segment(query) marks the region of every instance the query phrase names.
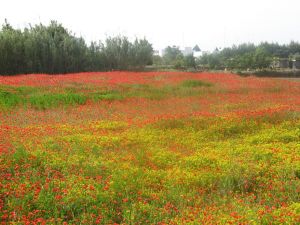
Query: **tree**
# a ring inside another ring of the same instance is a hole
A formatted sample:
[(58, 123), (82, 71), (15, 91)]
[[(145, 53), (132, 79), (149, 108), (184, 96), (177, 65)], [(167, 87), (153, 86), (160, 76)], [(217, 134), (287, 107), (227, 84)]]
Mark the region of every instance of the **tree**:
[(136, 39), (133, 43), (129, 41), (127, 37), (122, 36), (110, 37), (106, 39), (105, 44), (101, 42), (93, 42), (88, 46), (82, 37), (77, 37), (56, 21), (51, 21), (48, 26), (40, 24), (21, 30), (15, 30), (5, 19), (5, 22), (0, 30), (0, 74), (37, 73), (47, 73), (51, 74), (87, 71), (98, 71), (103, 70), (141, 68), (152, 63), (153, 49), (151, 44), (145, 39)]
[(145, 39), (141, 39), (141, 40), (136, 39), (133, 45), (133, 50), (134, 54), (132, 55), (134, 56), (133, 63), (134, 61), (133, 66), (140, 68), (144, 67), (145, 65), (149, 65), (153, 64), (153, 48), (151, 44)]
[(220, 61), (221, 59), (219, 54), (210, 54), (206, 53), (202, 55), (198, 61), (198, 62), (201, 66), (206, 67), (210, 69), (217, 69), (221, 67), (221, 61)]
[(253, 58), (254, 56), (253, 63), (253, 67), (261, 69), (269, 67), (271, 63), (271, 57), (264, 48), (260, 47), (257, 47), (255, 51)]
[(173, 61), (174, 68), (177, 69), (182, 69), (184, 66), (184, 58), (183, 54), (179, 54), (175, 57), (177, 58)]
[(156, 65), (163, 65), (163, 61), (162, 57), (158, 55), (154, 55), (153, 58), (153, 64)]
[[(285, 45), (280, 45), (276, 43), (269, 43), (265, 42), (258, 45), (255, 45), (251, 43), (247, 43), (239, 45), (238, 46), (234, 45), (229, 48), (225, 48), (221, 50), (216, 50), (212, 53), (209, 54), (205, 54), (197, 60), (197, 63), (205, 67), (212, 69), (219, 69), (223, 68), (236, 69), (259, 69), (268, 68), (270, 65), (273, 57), (289, 57), (292, 52), (295, 52), (295, 50), (289, 50), (289, 47)], [(293, 46), (293, 49), (297, 49), (299, 44), (297, 43), (292, 43), (288, 46)]]
[(173, 65), (175, 64), (175, 60), (176, 60), (178, 64), (178, 60), (179, 62), (180, 58), (183, 58), (183, 54), (182, 53), (179, 49), (178, 47), (174, 46), (173, 47), (167, 46), (169, 47), (165, 48), (163, 56), (163, 61), (164, 59), (165, 64), (169, 65)]
[(194, 58), (193, 54), (191, 54), (184, 57), (184, 66), (188, 68), (194, 68), (196, 67), (195, 56)]

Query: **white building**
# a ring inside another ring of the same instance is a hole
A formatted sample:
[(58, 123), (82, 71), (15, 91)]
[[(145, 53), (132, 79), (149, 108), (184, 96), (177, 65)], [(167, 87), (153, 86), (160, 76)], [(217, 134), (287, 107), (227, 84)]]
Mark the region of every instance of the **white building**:
[(190, 55), (194, 53), (194, 52), (192, 48), (193, 47), (185, 47), (184, 49), (180, 50), (184, 56)]
[[(202, 56), (205, 53), (209, 53), (206, 51), (194, 51), (192, 47), (185, 47), (180, 49), (179, 46), (173, 46), (173, 48), (178, 48), (184, 56), (190, 55), (193, 54), (193, 56), (197, 58), (198, 57)], [(159, 54), (160, 56), (164, 56), (165, 52), (165, 49), (163, 49), (159, 51)]]

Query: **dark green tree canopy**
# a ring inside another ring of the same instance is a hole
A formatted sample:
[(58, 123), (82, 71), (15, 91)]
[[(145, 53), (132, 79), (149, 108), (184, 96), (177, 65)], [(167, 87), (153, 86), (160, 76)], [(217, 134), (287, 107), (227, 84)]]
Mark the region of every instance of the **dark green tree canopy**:
[(133, 42), (130, 42), (127, 37), (120, 36), (107, 38), (104, 43), (100, 42), (92, 42), (88, 46), (82, 37), (77, 37), (71, 32), (65, 28), (59, 23), (52, 20), (48, 26), (40, 24), (23, 29), (25, 30), (14, 29), (5, 19), (5, 22), (0, 30), (0, 75), (28, 73), (47, 73), (51, 74), (77, 72), (90, 71), (97, 71), (119, 69), (133, 69), (143, 67), (152, 63), (153, 49), (151, 44), (145, 39), (137, 39)]

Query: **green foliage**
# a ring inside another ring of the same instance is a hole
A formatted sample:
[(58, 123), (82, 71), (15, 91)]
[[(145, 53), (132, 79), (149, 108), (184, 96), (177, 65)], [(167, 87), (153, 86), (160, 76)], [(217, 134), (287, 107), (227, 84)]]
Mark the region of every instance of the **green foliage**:
[(195, 58), (193, 55), (194, 54), (191, 54), (184, 57), (184, 66), (187, 68), (194, 68), (196, 67), (196, 63)]
[(204, 81), (198, 80), (186, 80), (176, 85), (168, 85), (161, 87), (156, 87), (149, 85), (133, 85), (127, 86), (125, 90), (124, 88), (123, 93), (122, 92), (123, 97), (137, 97), (149, 99), (153, 100), (157, 100), (164, 99), (171, 96), (183, 97), (184, 96), (196, 96), (205, 93), (206, 89), (200, 88), (196, 88), (199, 87), (209, 87), (213, 85), (209, 83)]
[(9, 92), (10, 91), (1, 90), (0, 88), (0, 110), (6, 110), (15, 107), (19, 102), (20, 104), (21, 98), (17, 94)]
[(173, 62), (175, 70), (176, 69), (182, 69), (184, 65), (184, 56), (182, 54), (179, 54), (179, 56), (178, 54)]
[(66, 105), (85, 104), (87, 98), (84, 95), (80, 94), (68, 93), (64, 93), (62, 94), (49, 94), (37, 95), (31, 96), (29, 100), (31, 105), (35, 108), (38, 109), (46, 109), (59, 106), (60, 105)]
[(128, 37), (118, 36), (116, 37), (110, 37), (106, 39), (106, 44), (103, 50), (103, 53), (105, 57), (106, 65), (105, 63), (106, 69), (117, 69), (121, 70), (133, 68), (140, 68), (146, 65), (152, 64), (153, 49), (151, 44), (145, 39), (140, 40), (136, 39), (133, 43), (129, 42)]
[(163, 65), (163, 61), (162, 57), (158, 55), (154, 55), (153, 58), (153, 64), (156, 65)]
[(165, 48), (163, 57), (164, 63), (167, 65), (171, 65), (176, 63), (174, 62), (179, 60), (179, 58), (183, 58), (183, 54), (181, 52), (178, 47), (174, 46), (173, 47), (167, 46), (169, 47)]
[(139, 41), (137, 38), (133, 44), (133, 47), (131, 51), (132, 53), (133, 58), (133, 62), (132, 65), (140, 68), (146, 66), (144, 65), (149, 65), (153, 64), (153, 49), (151, 44), (145, 39), (140, 39)]
[(262, 69), (267, 68), (271, 66), (272, 58), (276, 57), (281, 58), (287, 58), (296, 55), (300, 50), (300, 44), (296, 42), (292, 42), (288, 45), (280, 45), (276, 43), (271, 43), (263, 42), (262, 44), (256, 45), (250, 43), (248, 44), (234, 45), (230, 48), (225, 48), (220, 51), (215, 51), (209, 54), (205, 54), (198, 59), (197, 63), (201, 66), (205, 68), (212, 69), (224, 69), (224, 68), (245, 70), (248, 69)]
[(13, 154), (13, 158), (16, 164), (21, 163), (19, 162), (24, 162), (29, 158), (29, 154), (23, 146), (18, 146)]
[(176, 96), (180, 97), (185, 96), (196, 96), (202, 94), (206, 91), (199, 87), (209, 87), (213, 84), (199, 80), (186, 80), (181, 83), (174, 85), (166, 85), (162, 87), (156, 87), (152, 85), (144, 84), (121, 85), (112, 89), (94, 88), (85, 88), (83, 93), (80, 86), (75, 86), (64, 88), (60, 88), (52, 92), (48, 87), (28, 87), (24, 86), (16, 87), (0, 86), (0, 111), (5, 111), (10, 110), (17, 106), (32, 107), (38, 110), (44, 110), (52, 108), (62, 107), (76, 105), (84, 105), (88, 99), (94, 102), (103, 101), (119, 101), (128, 98), (142, 98), (154, 100), (158, 100), (166, 98), (170, 96)]
[(89, 71), (97, 71), (119, 69), (128, 69), (141, 68), (152, 63), (153, 47), (146, 39), (137, 39), (132, 43), (125, 37), (120, 36), (107, 38), (104, 45), (101, 41), (97, 42), (92, 42), (88, 47), (83, 38), (77, 37), (56, 21), (52, 21), (47, 27), (41, 24), (29, 27), (23, 30), (15, 29), (6, 22), (0, 30), (0, 75), (22, 74), (33, 73), (45, 73), (52, 74), (67, 73)]
[(221, 67), (221, 60), (218, 54), (209, 54), (205, 53), (197, 60), (197, 64), (202, 65), (200, 66), (208, 68), (211, 69), (217, 69)]
[(259, 48), (256, 48), (253, 58), (254, 58), (254, 67), (259, 69), (268, 68), (270, 66), (271, 62), (271, 57), (265, 49), (261, 47), (257, 47)]
[(91, 93), (90, 92), (89, 96), (93, 101), (106, 100), (120, 100), (124, 99), (124, 97), (119, 91), (115, 90), (110, 90), (112, 91), (102, 91)]
[(209, 87), (213, 85), (210, 83), (199, 80), (186, 80), (184, 81), (180, 84), (184, 87), (192, 88), (197, 87)]
[(180, 51), (179, 47), (173, 46), (174, 47), (167, 46), (169, 47), (165, 48), (163, 58), (162, 56), (161, 60), (157, 57), (156, 56), (156, 61), (154, 61), (154, 64), (159, 65), (163, 64), (167, 65), (171, 65), (176, 69), (180, 69), (195, 68), (196, 66), (195, 58), (192, 54), (184, 56), (182, 52)]

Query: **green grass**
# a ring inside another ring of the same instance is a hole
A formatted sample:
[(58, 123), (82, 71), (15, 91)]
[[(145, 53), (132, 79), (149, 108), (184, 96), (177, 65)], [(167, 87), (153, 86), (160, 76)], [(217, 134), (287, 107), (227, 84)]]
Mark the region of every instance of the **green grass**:
[(77, 104), (81, 105), (86, 103), (87, 98), (83, 93), (78, 94), (70, 92), (56, 93), (52, 93), (45, 89), (29, 87), (6, 87), (4, 86), (0, 88), (0, 110), (3, 111), (11, 110), (19, 105), (30, 106), (34, 108), (39, 110), (43, 110), (56, 107), (63, 105), (64, 106), (76, 105)]
[(207, 90), (200, 87), (206, 88), (212, 86), (210, 83), (198, 80), (186, 80), (177, 85), (167, 85), (160, 87), (144, 84), (121, 85), (113, 89), (109, 89), (103, 90), (103, 88), (91, 87), (87, 87), (75, 86), (64, 88), (59, 88), (55, 90), (45, 87), (32, 87), (22, 86), (18, 87), (4, 86), (0, 86), (0, 111), (6, 111), (11, 110), (17, 106), (22, 105), (25, 107), (32, 107), (38, 110), (44, 110), (52, 108), (56, 108), (61, 106), (65, 107), (75, 105), (81, 105), (85, 104), (87, 100), (91, 100), (95, 102), (100, 101), (119, 101), (128, 98), (136, 97), (154, 100), (160, 100), (171, 96), (178, 97), (195, 96), (204, 94)]
[(94, 101), (109, 100), (107, 101), (120, 100), (124, 99), (124, 97), (120, 91), (116, 90), (109, 90), (105, 91), (102, 91), (92, 92), (88, 94), (88, 97)]
[(17, 94), (13, 93), (3, 90), (0, 89), (0, 110), (5, 111), (14, 107), (20, 103), (21, 101), (21, 97)]
[(186, 80), (182, 82), (181, 85), (181, 86), (189, 88), (204, 87), (211, 87), (212, 85), (213, 84), (204, 81), (198, 80)]
[[(181, 97), (179, 98), (190, 96), (198, 96), (203, 94), (208, 93), (208, 92), (207, 88), (213, 86), (211, 85), (213, 84), (198, 80), (186, 80), (176, 85), (165, 85), (161, 87), (157, 87), (146, 84), (139, 84), (129, 85), (125, 86), (125, 88), (124, 95), (130, 97), (139, 97), (148, 99), (153, 100), (159, 100), (174, 96), (175, 97)], [(204, 88), (206, 89), (201, 89)]]
[(93, 92), (89, 88), (86, 93), (82, 93), (80, 89), (72, 88), (58, 89), (54, 91), (48, 88), (22, 87), (16, 87), (0, 86), (0, 111), (8, 111), (13, 109), (17, 106), (32, 107), (38, 110), (44, 110), (52, 108), (56, 108), (61, 106), (68, 107), (68, 106), (81, 105), (85, 104), (88, 99), (95, 101), (109, 100), (111, 101), (116, 100), (120, 100), (124, 98), (119, 91), (115, 90), (101, 91)]
[(61, 105), (65, 106), (76, 105), (76, 104), (81, 105), (86, 103), (87, 97), (82, 94), (66, 93), (62, 93), (58, 94), (49, 94), (35, 95), (30, 97), (29, 100), (31, 106), (37, 109), (43, 110), (60, 106)]

